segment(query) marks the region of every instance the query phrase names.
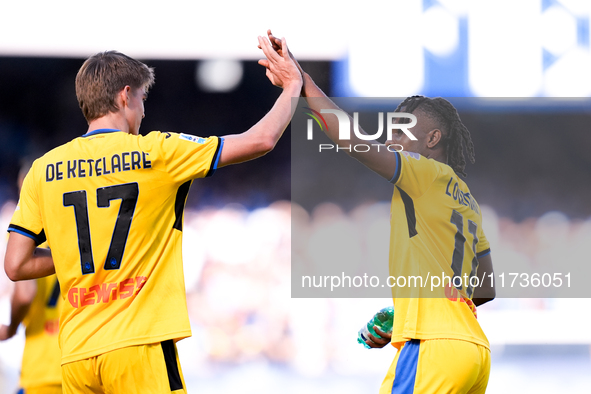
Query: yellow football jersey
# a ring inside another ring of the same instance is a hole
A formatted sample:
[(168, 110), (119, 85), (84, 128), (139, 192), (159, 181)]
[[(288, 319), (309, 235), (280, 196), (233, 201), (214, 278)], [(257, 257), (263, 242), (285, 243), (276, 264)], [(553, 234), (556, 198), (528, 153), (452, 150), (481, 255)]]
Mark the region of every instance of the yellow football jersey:
[(60, 385), (62, 380), (61, 373), (61, 354), (58, 342), (59, 320), (58, 312), (61, 305), (60, 289), (56, 274), (36, 280), (37, 292), (23, 323), (26, 328), (25, 333), (26, 337), (25, 346), (23, 354), (20, 384), (25, 389), (50, 385)]
[(203, 138), (184, 134), (152, 132), (145, 136), (136, 136), (110, 129), (93, 131), (54, 149), (35, 161), (24, 182), (19, 203), (8, 230), (32, 237), (38, 244), (47, 238), (52, 254), (64, 301), (60, 317), (60, 345), (62, 352), (62, 364), (87, 358), (123, 347), (159, 342), (170, 339), (177, 340), (191, 335), (187, 312), (181, 252), (183, 210), (192, 179), (212, 175), (217, 167), (224, 140), (217, 137)]
[(479, 206), (466, 185), (448, 165), (410, 152), (397, 153), (397, 171), (392, 181), (395, 185), (391, 206), (390, 275), (407, 281), (405, 288), (401, 279), (395, 282), (401, 286), (392, 288), (395, 312), (392, 342), (397, 348), (410, 339), (425, 339), (446, 338), (466, 340), (488, 347), (489, 343), (476, 318), (476, 309), (471, 300), (475, 281), (470, 282), (469, 278), (477, 274), (480, 278), (484, 273), (478, 272), (478, 258), (490, 252), (489, 244), (482, 229), (482, 219)]

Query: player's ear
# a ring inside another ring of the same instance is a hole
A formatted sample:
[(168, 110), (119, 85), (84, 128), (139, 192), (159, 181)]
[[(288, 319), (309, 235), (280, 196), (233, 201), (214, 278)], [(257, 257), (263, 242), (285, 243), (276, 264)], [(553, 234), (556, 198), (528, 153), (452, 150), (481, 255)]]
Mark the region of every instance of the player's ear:
[(427, 134), (427, 147), (431, 149), (435, 148), (438, 145), (442, 138), (442, 134), (441, 130), (437, 129), (434, 129)]
[(121, 107), (123, 107), (127, 106), (130, 100), (132, 91), (131, 92), (131, 87), (127, 84), (118, 94), (117, 100), (118, 99), (119, 101), (120, 99)]

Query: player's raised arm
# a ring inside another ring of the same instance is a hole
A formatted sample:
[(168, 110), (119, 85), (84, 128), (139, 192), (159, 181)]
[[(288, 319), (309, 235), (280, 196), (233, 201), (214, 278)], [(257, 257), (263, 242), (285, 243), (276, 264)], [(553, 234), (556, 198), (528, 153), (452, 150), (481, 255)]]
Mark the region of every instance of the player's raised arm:
[(266, 38), (258, 36), (259, 46), (263, 51), (268, 60), (267, 67), (267, 75), (273, 84), (284, 89), (270, 111), (257, 123), (247, 131), (241, 134), (224, 136), (224, 143), (218, 167), (247, 161), (261, 156), (272, 150), (288, 125), (293, 115), (291, 98), (299, 96), (302, 85), (301, 75), (294, 62), (289, 56), (286, 42), (279, 40), (280, 45), (285, 49), (283, 57), (274, 51)]
[(39, 278), (56, 273), (50, 249), (37, 248), (34, 240), (28, 237), (15, 232), (11, 232), (7, 244), (4, 266), (7, 275), (11, 280), (15, 281)]
[[(339, 140), (339, 130), (337, 116), (328, 114), (325, 118), (327, 125), (325, 132), (330, 139), (340, 147), (347, 147), (358, 144), (364, 144), (379, 145), (367, 152), (360, 152), (345, 150), (346, 153), (355, 158), (372, 170), (388, 180), (392, 179), (396, 171), (396, 155), (388, 150), (386, 146), (375, 140), (371, 141), (359, 139), (351, 129), (351, 139), (345, 141)], [(307, 101), (309, 107), (318, 112), (322, 109), (334, 109), (341, 110), (315, 83), (309, 74), (306, 73), (301, 67), (287, 47), (285, 47), (290, 57), (295, 63), (302, 74), (303, 82), (303, 86), (301, 94)], [(273, 48), (277, 54), (284, 56), (285, 54), (280, 40), (272, 34), (271, 30), (268, 30), (269, 39), (273, 46)], [(267, 63), (261, 61), (258, 63), (268, 67)], [(353, 120), (350, 116), (350, 124), (353, 128)], [(359, 130), (362, 134), (367, 134), (360, 127)]]

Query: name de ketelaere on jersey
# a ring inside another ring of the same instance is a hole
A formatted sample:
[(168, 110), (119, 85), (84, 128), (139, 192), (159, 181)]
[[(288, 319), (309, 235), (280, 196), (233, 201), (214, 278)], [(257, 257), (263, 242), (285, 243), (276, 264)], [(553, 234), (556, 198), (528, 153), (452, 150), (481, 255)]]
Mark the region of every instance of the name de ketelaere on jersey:
[(432, 290), (430, 286), (432, 276), (453, 278), (457, 276), (464, 278), (475, 275), (482, 276), (478, 269), (478, 258), (490, 253), (489, 244), (482, 229), (482, 219), (479, 206), (466, 185), (448, 165), (426, 158), (415, 153), (403, 152), (397, 155), (397, 171), (392, 181), (395, 185), (391, 207), (390, 271), (391, 276), (420, 277), (430, 285), (424, 287), (416, 284), (403, 288), (393, 288), (395, 315), (392, 342), (397, 347), (409, 339), (438, 339), (447, 338), (465, 340), (489, 347), (489, 343), (476, 318), (475, 307), (471, 300), (474, 289), (456, 281), (457, 287), (448, 283)]
[(115, 130), (102, 130), (91, 132), (51, 151), (35, 161), (24, 182), (19, 203), (8, 230), (32, 237), (39, 244), (47, 238), (51, 250), (64, 302), (60, 317), (60, 344), (62, 352), (62, 364), (83, 359), (124, 347), (186, 337), (191, 335), (187, 312), (181, 252), (183, 210), (192, 179), (212, 175), (217, 166), (224, 140), (217, 137), (203, 138), (183, 134), (152, 132), (145, 136), (135, 136)]

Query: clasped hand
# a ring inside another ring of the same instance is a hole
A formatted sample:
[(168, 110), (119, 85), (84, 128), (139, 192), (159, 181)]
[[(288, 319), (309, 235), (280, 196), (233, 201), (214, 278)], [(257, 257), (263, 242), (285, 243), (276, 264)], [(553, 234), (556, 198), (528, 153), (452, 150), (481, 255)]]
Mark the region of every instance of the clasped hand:
[(259, 46), (267, 58), (259, 60), (258, 63), (266, 68), (266, 74), (269, 79), (274, 85), (285, 89), (288, 86), (293, 83), (302, 84), (302, 75), (301, 71), (289, 52), (285, 38), (281, 39), (272, 36), (271, 31), (268, 30), (269, 39), (258, 36)]

